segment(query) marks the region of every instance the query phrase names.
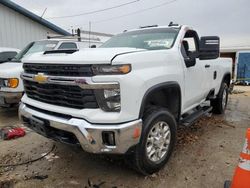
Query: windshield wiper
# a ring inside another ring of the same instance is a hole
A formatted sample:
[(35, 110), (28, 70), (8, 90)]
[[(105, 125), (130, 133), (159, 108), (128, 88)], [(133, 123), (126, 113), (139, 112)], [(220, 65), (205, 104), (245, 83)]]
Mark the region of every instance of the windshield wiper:
[(13, 59), (15, 58), (12, 59), (8, 62), (21, 62), (21, 60), (17, 59)]

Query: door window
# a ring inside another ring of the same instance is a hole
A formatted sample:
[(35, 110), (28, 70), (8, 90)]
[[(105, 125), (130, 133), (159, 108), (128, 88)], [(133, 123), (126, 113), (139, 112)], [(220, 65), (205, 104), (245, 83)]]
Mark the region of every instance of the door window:
[(21, 60), (23, 57), (33, 53), (46, 51), (50, 50), (54, 50), (54, 49), (58, 43), (58, 41), (48, 40), (43, 40), (45, 41), (40, 41), (32, 42), (29, 44), (20, 52), (12, 59), (12, 62), (21, 62)]

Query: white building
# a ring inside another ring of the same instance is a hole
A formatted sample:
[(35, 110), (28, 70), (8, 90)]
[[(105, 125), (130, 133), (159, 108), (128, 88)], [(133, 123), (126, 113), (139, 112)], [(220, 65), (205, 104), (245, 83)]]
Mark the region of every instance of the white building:
[(53, 24), (22, 7), (16, 4), (9, 0), (0, 0), (0, 47), (10, 47), (22, 49), (24, 47), (30, 42), (33, 41), (47, 38), (48, 35), (71, 35), (68, 32)]

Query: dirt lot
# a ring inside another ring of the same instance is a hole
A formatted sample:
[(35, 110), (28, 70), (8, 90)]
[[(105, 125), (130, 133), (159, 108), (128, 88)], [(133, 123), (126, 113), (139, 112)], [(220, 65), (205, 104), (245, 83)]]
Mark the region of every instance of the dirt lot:
[[(228, 107), (225, 115), (219, 116), (205, 117), (189, 128), (181, 128), (179, 131), (177, 146), (168, 164), (165, 168), (158, 173), (148, 177), (143, 177), (137, 173), (127, 165), (122, 157), (109, 157), (105, 156), (88, 154), (77, 148), (51, 141), (29, 130), (25, 137), (9, 141), (0, 141), (0, 165), (4, 164), (25, 162), (30, 159), (38, 158), (50, 150), (54, 144), (55, 148), (49, 155), (42, 159), (28, 164), (14, 167), (0, 167), (0, 186), (14, 185), (14, 187), (32, 188), (35, 187), (89, 187), (88, 179), (92, 185), (106, 182), (99, 187), (103, 188), (120, 187), (140, 187), (147, 188), (168, 187), (187, 188), (185, 187), (200, 188), (211, 187), (215, 188), (223, 187), (223, 184), (226, 179), (231, 179), (234, 169), (237, 164), (239, 155), (243, 145), (246, 128), (250, 127), (250, 90), (243, 93), (239, 92), (230, 96)], [(0, 109), (0, 128), (6, 126), (22, 126), (18, 121), (16, 109), (9, 110)]]

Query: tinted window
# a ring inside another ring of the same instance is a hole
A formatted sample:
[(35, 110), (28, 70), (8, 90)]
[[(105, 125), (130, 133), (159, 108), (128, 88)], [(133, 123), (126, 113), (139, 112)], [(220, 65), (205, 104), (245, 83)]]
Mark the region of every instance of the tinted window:
[(17, 52), (1, 52), (0, 55), (0, 63), (5, 62), (10, 60), (14, 57), (16, 56)]
[(105, 48), (120, 47), (142, 48), (141, 49), (153, 50), (168, 49), (172, 47), (178, 34), (179, 30), (170, 28), (159, 28), (155, 29), (150, 29), (127, 32), (117, 35), (113, 37), (102, 45), (101, 47)]
[(65, 42), (61, 44), (58, 49), (77, 49), (77, 45), (75, 43)]

